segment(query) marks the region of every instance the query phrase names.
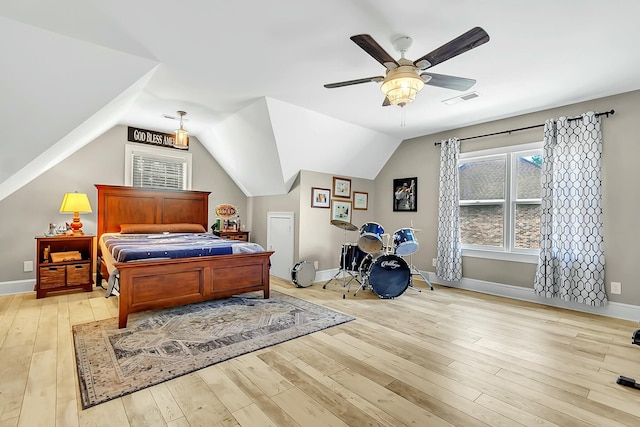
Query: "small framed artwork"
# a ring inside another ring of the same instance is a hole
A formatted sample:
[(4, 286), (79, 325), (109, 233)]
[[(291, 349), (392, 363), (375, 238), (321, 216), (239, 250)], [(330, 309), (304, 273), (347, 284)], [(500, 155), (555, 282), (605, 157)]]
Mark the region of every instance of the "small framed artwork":
[(417, 212), (417, 177), (408, 178), (394, 179), (393, 182), (393, 211)]
[(351, 223), (351, 215), (352, 201), (342, 201), (333, 199), (335, 200), (331, 200), (331, 221), (336, 220)]
[(345, 178), (333, 177), (333, 196), (336, 197), (346, 198), (351, 199), (351, 180)]
[(368, 208), (368, 193), (366, 192), (360, 192), (354, 191), (353, 194), (354, 194), (353, 201), (353, 209), (356, 210), (367, 210)]
[(311, 208), (330, 208), (330, 189), (312, 187), (311, 196), (312, 197), (311, 202)]

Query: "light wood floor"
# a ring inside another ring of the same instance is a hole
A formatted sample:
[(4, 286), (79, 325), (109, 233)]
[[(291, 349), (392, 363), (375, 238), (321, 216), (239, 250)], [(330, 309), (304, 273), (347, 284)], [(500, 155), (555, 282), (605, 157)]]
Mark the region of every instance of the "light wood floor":
[(380, 300), (369, 289), (343, 299), (343, 288), (334, 282), (323, 291), (321, 282), (307, 288), (298, 288), (286, 281), (272, 278), (272, 288), (353, 315), (357, 320), (228, 361), (83, 411), (80, 405), (70, 325), (117, 316), (117, 298), (105, 299), (100, 288), (92, 293), (77, 292), (36, 300), (33, 294), (0, 297), (0, 426), (344, 426), (395, 425), (445, 426), (640, 426), (640, 391), (620, 386), (614, 383), (619, 374), (640, 379), (640, 348), (631, 344), (631, 336), (639, 324), (437, 286), (433, 292), (422, 281), (415, 281), (422, 294), (410, 289), (394, 300)]

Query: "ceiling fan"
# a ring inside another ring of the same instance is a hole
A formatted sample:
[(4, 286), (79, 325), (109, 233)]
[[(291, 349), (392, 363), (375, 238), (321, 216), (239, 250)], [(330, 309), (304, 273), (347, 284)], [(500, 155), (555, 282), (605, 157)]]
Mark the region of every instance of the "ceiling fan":
[(481, 27), (475, 27), (429, 53), (413, 61), (406, 59), (405, 54), (414, 40), (407, 36), (402, 36), (393, 41), (394, 48), (401, 53), (401, 58), (396, 61), (368, 34), (355, 35), (349, 38), (386, 68), (386, 76), (377, 76), (328, 84), (324, 84), (324, 88), (334, 88), (370, 82), (382, 83), (381, 90), (386, 95), (382, 106), (393, 105), (398, 105), (402, 107), (414, 101), (416, 94), (423, 88), (425, 84), (454, 90), (465, 91), (474, 85), (476, 81), (472, 79), (447, 75), (443, 75), (423, 71), (432, 67), (489, 41), (489, 35)]

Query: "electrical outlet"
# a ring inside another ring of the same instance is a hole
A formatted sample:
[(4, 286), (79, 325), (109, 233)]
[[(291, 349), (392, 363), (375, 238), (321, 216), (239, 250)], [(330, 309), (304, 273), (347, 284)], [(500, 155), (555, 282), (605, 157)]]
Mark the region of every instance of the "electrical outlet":
[(432, 266), (435, 267), (436, 267), (437, 260), (438, 259), (434, 258), (432, 260)]
[(23, 266), (23, 271), (26, 272), (32, 272), (33, 270), (33, 261), (24, 261)]
[(317, 270), (319, 265), (318, 266), (318, 261), (314, 261), (313, 264), (315, 269)]
[(611, 293), (614, 294), (621, 294), (621, 282), (611, 282)]

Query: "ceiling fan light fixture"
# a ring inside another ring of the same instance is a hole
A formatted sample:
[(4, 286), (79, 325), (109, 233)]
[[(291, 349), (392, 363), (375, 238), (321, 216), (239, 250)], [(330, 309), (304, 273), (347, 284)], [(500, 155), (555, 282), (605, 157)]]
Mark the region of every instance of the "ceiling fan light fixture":
[(392, 105), (398, 105), (402, 107), (413, 102), (417, 94), (424, 86), (424, 82), (421, 77), (417, 75), (414, 67), (401, 66), (396, 70), (389, 71), (381, 86), (381, 90)]
[(183, 116), (187, 114), (186, 112), (182, 111), (176, 111), (180, 117), (180, 128), (175, 131), (175, 136), (174, 147), (181, 149), (186, 149), (185, 150), (189, 148), (189, 136), (188, 131), (184, 129), (183, 124)]

